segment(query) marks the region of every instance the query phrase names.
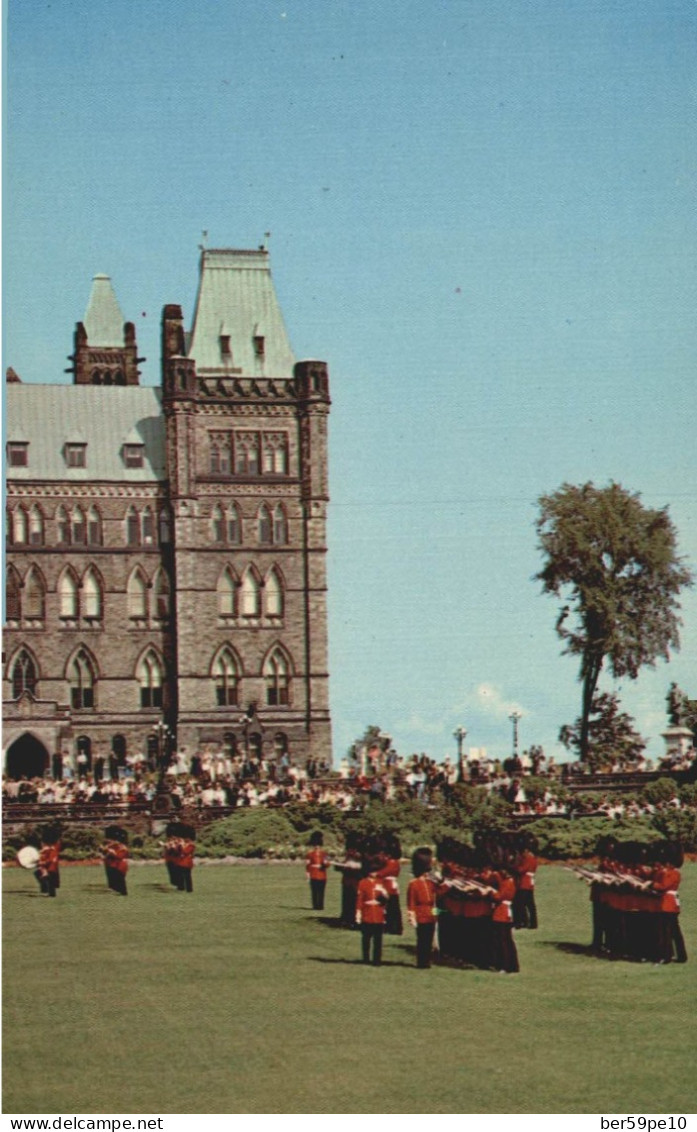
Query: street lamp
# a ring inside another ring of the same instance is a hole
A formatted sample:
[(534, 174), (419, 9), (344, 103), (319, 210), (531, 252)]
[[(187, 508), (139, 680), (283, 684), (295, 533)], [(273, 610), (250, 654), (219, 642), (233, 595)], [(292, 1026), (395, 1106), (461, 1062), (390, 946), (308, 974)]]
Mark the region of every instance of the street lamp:
[(467, 733), (467, 729), (460, 724), (453, 733), (453, 737), (457, 740), (457, 745), (458, 771), (457, 780), (461, 783), (464, 779), (463, 750), (463, 743)]
[(508, 717), (513, 724), (513, 757), (517, 759), (518, 757), (518, 725), (519, 721), (522, 717), (522, 713), (515, 710)]
[(158, 789), (161, 789), (164, 781), (164, 774), (169, 762), (170, 744), (172, 736), (172, 732), (169, 726), (161, 719), (154, 727), (154, 732), (157, 743), (157, 762), (159, 774), (158, 783)]

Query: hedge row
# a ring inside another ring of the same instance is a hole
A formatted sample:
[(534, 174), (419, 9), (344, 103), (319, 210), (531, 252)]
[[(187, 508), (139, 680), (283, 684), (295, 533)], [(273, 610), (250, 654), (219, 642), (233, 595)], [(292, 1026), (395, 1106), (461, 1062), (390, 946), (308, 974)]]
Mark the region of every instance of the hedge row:
[[(499, 797), (492, 797), (480, 788), (458, 786), (450, 804), (431, 807), (415, 801), (370, 802), (361, 814), (345, 814), (332, 805), (293, 804), (278, 810), (259, 808), (245, 809), (201, 829), (197, 843), (197, 856), (216, 859), (232, 856), (243, 858), (292, 859), (304, 857), (312, 830), (323, 830), (325, 847), (332, 857), (342, 854), (345, 834), (351, 830), (366, 834), (384, 830), (394, 831), (400, 838), (404, 855), (408, 855), (419, 845), (432, 845), (449, 835), (471, 843), (476, 833), (491, 833), (509, 828), (513, 808)], [(688, 851), (697, 851), (697, 809), (692, 798), (694, 787), (682, 787), (689, 808), (669, 809), (632, 819), (585, 817), (572, 819), (544, 817), (525, 826), (538, 840), (540, 856), (556, 860), (592, 856), (599, 837), (611, 832), (623, 839), (650, 840), (665, 837), (680, 840)], [(62, 855), (67, 861), (99, 857), (103, 834), (102, 829), (70, 824), (63, 830)], [(161, 859), (162, 852), (161, 837), (132, 833), (130, 840), (131, 856), (136, 859)], [(8, 836), (3, 844), (3, 859), (14, 860), (15, 852), (36, 830), (28, 826), (19, 833)], [(665, 795), (659, 780), (651, 785), (657, 802), (673, 796), (674, 784), (670, 781), (671, 795)]]

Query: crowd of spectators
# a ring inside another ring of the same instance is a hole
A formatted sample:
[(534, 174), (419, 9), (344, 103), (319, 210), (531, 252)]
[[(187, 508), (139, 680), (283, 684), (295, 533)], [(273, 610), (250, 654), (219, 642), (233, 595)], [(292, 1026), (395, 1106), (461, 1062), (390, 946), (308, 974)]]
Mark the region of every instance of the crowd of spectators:
[[(370, 798), (388, 801), (409, 798), (431, 807), (449, 801), (461, 783), (480, 788), (486, 795), (502, 797), (519, 817), (572, 816), (593, 813), (616, 817), (653, 813), (651, 805), (626, 800), (612, 792), (590, 796), (569, 789), (570, 779), (578, 782), (577, 773), (545, 757), (541, 747), (505, 760), (487, 758), (484, 751), (438, 762), (424, 754), (404, 758), (391, 749), (363, 747), (341, 760), (336, 772), (323, 760), (312, 760), (305, 766), (297, 766), (285, 754), (276, 762), (207, 749), (190, 756), (184, 751), (174, 752), (166, 766), (157, 766), (144, 755), (131, 756), (121, 765), (115, 760), (96, 760), (90, 768), (64, 762), (59, 776), (3, 781), (3, 800), (9, 803), (64, 804), (77, 807), (97, 805), (144, 810), (151, 808), (158, 794), (168, 794), (175, 809), (224, 810), (259, 806), (275, 807), (293, 803), (329, 804), (348, 812), (362, 807)], [(642, 770), (653, 769), (646, 761)], [(673, 805), (680, 806), (677, 793)]]

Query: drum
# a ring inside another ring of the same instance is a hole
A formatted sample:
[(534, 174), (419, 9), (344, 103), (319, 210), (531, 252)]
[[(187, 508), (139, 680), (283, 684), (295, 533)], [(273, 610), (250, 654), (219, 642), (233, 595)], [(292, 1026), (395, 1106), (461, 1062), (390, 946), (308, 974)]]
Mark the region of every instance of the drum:
[(17, 851), (17, 860), (21, 867), (32, 870), (36, 868), (39, 862), (39, 851), (34, 846), (28, 845)]

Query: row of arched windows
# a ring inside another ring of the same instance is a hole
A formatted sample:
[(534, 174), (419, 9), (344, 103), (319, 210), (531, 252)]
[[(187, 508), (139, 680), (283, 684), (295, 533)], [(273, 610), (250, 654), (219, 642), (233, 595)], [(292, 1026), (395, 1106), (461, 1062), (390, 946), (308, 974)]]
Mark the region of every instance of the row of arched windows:
[[(60, 505), (55, 512), (54, 525), (55, 544), (63, 546), (101, 546), (103, 542), (103, 518), (95, 505), (86, 508), (76, 505), (70, 508)], [(123, 522), (125, 544), (131, 547), (144, 547), (168, 544), (171, 540), (171, 527), (169, 513), (164, 509), (158, 513), (149, 506), (138, 508), (130, 506)], [(47, 531), (47, 520), (39, 506), (35, 504), (29, 507), (21, 505), (7, 508), (7, 544), (13, 546), (43, 546), (50, 540)], [(262, 503), (255, 518), (257, 543), (261, 545), (286, 545), (289, 540), (287, 514), (281, 503), (272, 507)], [(243, 540), (243, 524), (237, 505), (232, 503), (226, 506), (215, 504), (210, 515), (210, 534), (213, 542), (239, 546)]]
[[(103, 613), (103, 587), (97, 572), (90, 566), (81, 578), (68, 566), (60, 576), (57, 587), (60, 619), (74, 621), (82, 618), (92, 622), (101, 620)], [(6, 572), (5, 611), (6, 621), (33, 620), (45, 620), (46, 584), (40, 571), (32, 565), (23, 582), (14, 566), (9, 565)]]
[[(101, 546), (103, 542), (103, 520), (100, 512), (94, 504), (86, 509), (77, 504), (69, 508), (59, 505), (53, 518), (55, 544), (62, 546)], [(155, 545), (158, 540), (162, 544), (170, 543), (170, 520), (166, 509), (158, 513), (149, 506), (139, 509), (132, 505), (125, 516), (124, 525), (125, 543), (130, 546), (144, 546)], [(50, 538), (47, 531), (48, 521), (39, 506), (35, 504), (29, 507), (21, 505), (7, 508), (6, 516), (8, 545), (17, 545), (44, 546)]]
[[(245, 674), (240, 658), (232, 646), (226, 644), (219, 649), (213, 658), (209, 672), (212, 683), (214, 703), (218, 706), (232, 706), (240, 704), (240, 683)], [(70, 658), (65, 668), (65, 678), (69, 685), (71, 707), (76, 710), (88, 710), (96, 707), (96, 690), (98, 682), (98, 666), (92, 654), (81, 646)], [(268, 653), (261, 666), (261, 674), (265, 683), (267, 706), (282, 706), (290, 704), (292, 663), (289, 655), (282, 646), (276, 645)], [(134, 677), (139, 687), (139, 707), (144, 708), (162, 708), (166, 672), (164, 662), (155, 648), (148, 648), (135, 666)], [(26, 691), (36, 698), (39, 677), (37, 662), (28, 649), (22, 647), (10, 664), (8, 675), (12, 688), (12, 698), (17, 701)]]
[(219, 577), (217, 585), (217, 608), (219, 617), (260, 617), (264, 615), (271, 617), (282, 617), (284, 612), (284, 588), (280, 574), (274, 566), (263, 580), (254, 566), (249, 566), (239, 580), (231, 567), (227, 567)]

